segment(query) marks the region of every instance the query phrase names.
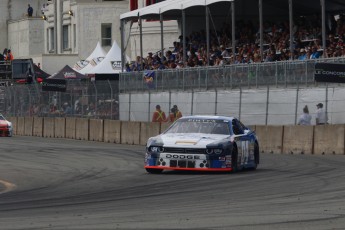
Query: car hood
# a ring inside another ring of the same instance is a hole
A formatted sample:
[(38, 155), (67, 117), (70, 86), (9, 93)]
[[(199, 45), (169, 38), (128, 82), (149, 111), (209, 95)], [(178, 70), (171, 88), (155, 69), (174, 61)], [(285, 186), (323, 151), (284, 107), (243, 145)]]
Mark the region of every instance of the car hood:
[(8, 127), (6, 126), (11, 125), (11, 123), (5, 120), (0, 120), (0, 127)]
[(158, 137), (163, 144), (164, 147), (174, 147), (195, 148), (206, 148), (207, 145), (212, 143), (214, 144), (218, 142), (222, 142), (225, 139), (230, 137), (230, 135), (207, 134), (193, 133), (189, 133), (187, 134), (163, 134), (159, 136)]

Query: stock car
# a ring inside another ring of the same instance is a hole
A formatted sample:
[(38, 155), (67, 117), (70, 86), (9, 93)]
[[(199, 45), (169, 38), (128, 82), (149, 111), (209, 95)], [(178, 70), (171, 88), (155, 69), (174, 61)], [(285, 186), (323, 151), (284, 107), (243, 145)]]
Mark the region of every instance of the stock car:
[(235, 172), (244, 169), (256, 169), (260, 160), (259, 146), (258, 139), (254, 131), (242, 124), (237, 118), (224, 116), (186, 116), (181, 118), (176, 121), (165, 131), (161, 134), (157, 136), (149, 138), (147, 142), (144, 167), (148, 173), (160, 173), (164, 170), (210, 171), (216, 171)]
[(6, 119), (1, 113), (0, 116), (0, 136), (6, 136), (11, 137), (13, 134), (13, 130), (12, 123), (10, 121), (6, 120)]

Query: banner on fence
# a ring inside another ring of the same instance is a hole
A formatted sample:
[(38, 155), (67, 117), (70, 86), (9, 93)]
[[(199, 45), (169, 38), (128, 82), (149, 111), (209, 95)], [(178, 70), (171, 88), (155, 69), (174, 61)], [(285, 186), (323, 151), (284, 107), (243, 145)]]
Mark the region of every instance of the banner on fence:
[(315, 81), (320, 82), (324, 82), (341, 83), (345, 83), (345, 64), (325, 63), (316, 63), (315, 66), (315, 71), (314, 78), (315, 76)]
[(67, 83), (65, 79), (43, 79), (42, 86), (42, 91), (54, 91), (65, 92), (67, 87)]

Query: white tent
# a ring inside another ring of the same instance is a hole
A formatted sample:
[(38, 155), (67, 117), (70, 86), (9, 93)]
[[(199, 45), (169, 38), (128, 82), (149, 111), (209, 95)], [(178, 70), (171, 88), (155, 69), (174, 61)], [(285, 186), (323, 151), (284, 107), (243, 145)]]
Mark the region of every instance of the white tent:
[(93, 68), (103, 60), (106, 55), (106, 53), (102, 47), (101, 46), (100, 42), (98, 42), (94, 50), (93, 51), (86, 60), (83, 60), (78, 62), (74, 65), (73, 69), (83, 74), (85, 74)]
[(112, 46), (111, 48), (105, 57), (102, 61), (102, 62), (87, 72), (89, 74), (108, 74), (117, 73), (121, 72), (121, 50), (116, 41), (114, 41)]

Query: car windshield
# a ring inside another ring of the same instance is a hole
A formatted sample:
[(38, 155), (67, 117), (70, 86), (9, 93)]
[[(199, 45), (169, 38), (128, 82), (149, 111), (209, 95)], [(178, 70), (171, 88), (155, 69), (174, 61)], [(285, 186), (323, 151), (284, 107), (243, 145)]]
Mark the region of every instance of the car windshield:
[(172, 127), (165, 132), (168, 133), (198, 133), (211, 134), (215, 134), (230, 135), (228, 121), (224, 120), (210, 119), (198, 119), (192, 118), (194, 119), (181, 119), (174, 123)]
[(0, 115), (0, 120), (6, 120), (1, 114)]

